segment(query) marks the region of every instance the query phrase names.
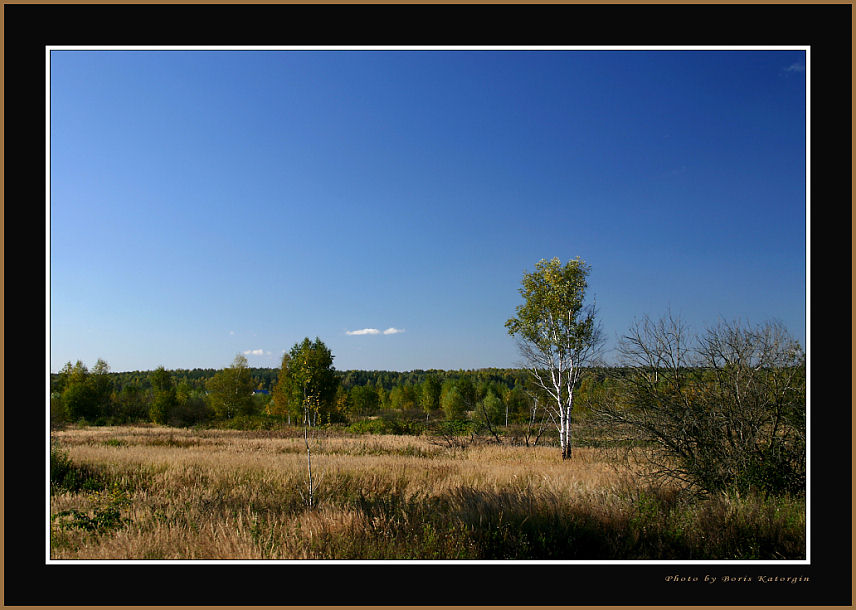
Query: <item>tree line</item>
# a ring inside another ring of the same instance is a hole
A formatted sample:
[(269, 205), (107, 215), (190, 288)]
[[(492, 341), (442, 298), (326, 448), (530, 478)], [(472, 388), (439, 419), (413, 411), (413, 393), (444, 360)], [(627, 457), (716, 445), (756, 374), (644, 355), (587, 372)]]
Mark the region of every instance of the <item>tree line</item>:
[[(302, 419), (303, 399), (295, 395), (293, 361), (302, 353), (318, 353), (322, 359), (315, 368), (328, 374), (309, 391), (315, 398), (310, 424), (353, 423), (384, 415), (412, 421), (461, 421), (482, 420), (492, 426), (528, 423), (532, 416), (532, 392), (527, 383), (527, 371), (520, 369), (443, 370), (439, 369), (406, 371), (336, 370), (332, 365), (332, 354), (323, 342), (306, 338), (287, 354), (280, 369), (249, 367), (243, 355), (238, 354), (230, 365), (221, 369), (165, 369), (162, 365), (151, 371), (111, 372), (108, 363), (100, 358), (90, 369), (81, 361), (66, 363), (58, 373), (51, 375), (51, 418), (54, 423), (80, 423), (103, 425), (148, 422), (177, 426), (188, 426), (227, 421), (242, 417), (266, 417), (297, 426)], [(615, 372), (604, 368), (593, 372), (582, 385), (583, 394), (603, 385)]]

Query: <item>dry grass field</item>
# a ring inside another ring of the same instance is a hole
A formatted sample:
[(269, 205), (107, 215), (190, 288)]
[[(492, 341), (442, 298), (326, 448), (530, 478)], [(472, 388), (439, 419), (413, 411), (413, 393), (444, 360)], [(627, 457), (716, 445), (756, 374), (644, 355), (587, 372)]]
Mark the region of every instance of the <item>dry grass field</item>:
[(461, 559), (754, 559), (803, 558), (805, 554), (805, 501), (799, 498), (770, 499), (721, 497), (693, 499), (666, 488), (651, 488), (602, 448), (578, 448), (571, 462), (562, 462), (558, 448), (477, 444), (455, 449), (429, 437), (362, 435), (313, 430), (311, 442), (316, 506), (306, 507), (307, 461), (302, 430), (253, 431), (180, 429), (152, 426), (69, 428), (52, 432), (51, 539), (51, 559), (243, 560), (266, 559)]

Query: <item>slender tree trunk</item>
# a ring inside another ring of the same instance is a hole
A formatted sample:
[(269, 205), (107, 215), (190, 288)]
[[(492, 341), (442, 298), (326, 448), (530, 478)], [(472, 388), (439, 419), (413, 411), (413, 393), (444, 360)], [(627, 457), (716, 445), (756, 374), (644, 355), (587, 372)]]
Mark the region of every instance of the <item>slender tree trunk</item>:
[(571, 406), (565, 406), (562, 414), (563, 426), (565, 429), (563, 449), (563, 453), (562, 454), (563, 460), (567, 460), (571, 459), (572, 453), (571, 415)]
[(311, 465), (311, 453), (308, 441), (308, 428), (309, 416), (308, 418), (308, 411), (305, 415), (304, 424), (304, 436), (307, 453), (308, 473), (308, 504), (311, 509), (313, 506), (313, 483)]
[(304, 437), (307, 454), (308, 474), (308, 504), (309, 508), (312, 508), (314, 503), (313, 494), (313, 485), (311, 465), (311, 455), (310, 446), (308, 440), (308, 430), (310, 423), (310, 418), (309, 405), (307, 401), (307, 391), (304, 384), (303, 393), (304, 425)]

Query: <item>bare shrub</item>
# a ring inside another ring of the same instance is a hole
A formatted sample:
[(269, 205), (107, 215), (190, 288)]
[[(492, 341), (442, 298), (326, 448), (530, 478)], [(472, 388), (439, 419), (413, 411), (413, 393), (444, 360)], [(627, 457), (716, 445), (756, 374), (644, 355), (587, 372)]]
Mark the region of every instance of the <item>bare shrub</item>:
[(654, 474), (683, 482), (688, 488), (703, 492), (734, 490), (741, 492), (756, 490), (765, 493), (801, 493), (805, 488), (806, 368), (804, 352), (780, 324), (770, 322), (756, 326), (723, 322), (694, 338), (681, 321), (668, 314), (657, 322), (646, 318), (634, 325), (620, 344), (620, 352), (627, 369), (618, 386), (603, 396), (593, 408), (601, 421), (629, 429), (636, 448), (655, 466)]

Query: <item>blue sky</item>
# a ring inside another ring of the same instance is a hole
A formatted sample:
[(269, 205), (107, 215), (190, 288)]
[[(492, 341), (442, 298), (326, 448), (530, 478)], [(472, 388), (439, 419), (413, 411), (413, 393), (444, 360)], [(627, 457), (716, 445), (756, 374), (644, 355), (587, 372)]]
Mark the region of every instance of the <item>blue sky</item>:
[(105, 359), (115, 371), (228, 366), (237, 353), (245, 353), (251, 366), (278, 367), (282, 352), (306, 337), (319, 337), (333, 350), (336, 369), (464, 369), (517, 366), (518, 354), (503, 325), (520, 303), (520, 278), (542, 258), (582, 258), (591, 265), (588, 296), (596, 300), (609, 348), (638, 316), (676, 312), (697, 330), (722, 318), (781, 322), (806, 345), (806, 57), (799, 50), (640, 51), (578, 50), (332, 51), (66, 51), (50, 53), (50, 369), (56, 372), (66, 361)]

